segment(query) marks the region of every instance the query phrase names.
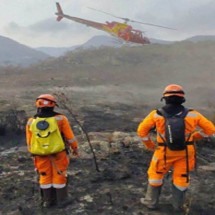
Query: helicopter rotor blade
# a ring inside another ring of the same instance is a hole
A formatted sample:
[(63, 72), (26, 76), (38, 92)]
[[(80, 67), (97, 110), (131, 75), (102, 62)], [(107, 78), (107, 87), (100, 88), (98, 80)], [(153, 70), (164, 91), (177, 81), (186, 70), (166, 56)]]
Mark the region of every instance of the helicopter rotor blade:
[(88, 6), (89, 9), (97, 11), (108, 15), (112, 16), (116, 18), (120, 18), (112, 14), (105, 12), (101, 10), (96, 9), (89, 7)]
[(114, 15), (110, 13), (105, 12), (101, 10), (93, 9), (95, 8), (87, 7), (90, 9), (103, 13), (111, 16), (116, 18), (124, 20), (125, 22), (129, 22), (130, 20), (130, 19), (122, 17), (119, 17)]
[(137, 23), (146, 25), (150, 25), (151, 26), (163, 28), (173, 30), (177, 30), (173, 28), (172, 28), (159, 25), (148, 23), (146, 23), (138, 21), (132, 20), (128, 18), (120, 17), (114, 15), (110, 13), (105, 12), (101, 10), (96, 9), (89, 7), (87, 8), (103, 13), (114, 17), (117, 18), (124, 20), (126, 23), (129, 22)]
[(133, 20), (129, 20), (129, 22), (132, 22), (146, 25), (150, 25), (151, 26), (163, 28), (172, 30), (176, 30), (176, 29), (169, 27), (158, 25), (150, 23), (146, 23), (138, 21)]

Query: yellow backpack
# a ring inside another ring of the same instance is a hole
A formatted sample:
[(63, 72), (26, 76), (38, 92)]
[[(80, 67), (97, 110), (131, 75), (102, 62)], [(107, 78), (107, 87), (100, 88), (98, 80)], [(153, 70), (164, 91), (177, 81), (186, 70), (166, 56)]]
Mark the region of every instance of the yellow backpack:
[(38, 118), (33, 119), (32, 123), (30, 126), (30, 131), (32, 132), (32, 136), (29, 149), (30, 152), (35, 155), (48, 155), (57, 153), (64, 150), (65, 148), (65, 144), (61, 135), (60, 131), (58, 127), (57, 121), (54, 117), (42, 118), (36, 117)]

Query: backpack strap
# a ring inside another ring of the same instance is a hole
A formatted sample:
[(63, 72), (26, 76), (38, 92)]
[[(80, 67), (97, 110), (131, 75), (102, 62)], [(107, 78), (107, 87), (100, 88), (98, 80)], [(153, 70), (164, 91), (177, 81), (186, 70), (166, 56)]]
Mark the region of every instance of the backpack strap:
[(158, 115), (160, 115), (166, 117), (167, 115), (163, 108), (160, 108), (156, 110)]
[[(170, 117), (171, 115), (166, 112), (163, 108), (159, 108), (158, 110), (157, 108), (157, 114), (165, 117), (166, 118)], [(185, 118), (189, 111), (192, 111), (194, 109), (183, 108), (185, 109), (181, 112), (183, 113), (180, 113), (180, 117), (183, 118)]]
[(185, 118), (189, 111), (189, 109), (188, 108), (184, 108), (183, 112), (180, 114), (181, 119), (182, 118)]

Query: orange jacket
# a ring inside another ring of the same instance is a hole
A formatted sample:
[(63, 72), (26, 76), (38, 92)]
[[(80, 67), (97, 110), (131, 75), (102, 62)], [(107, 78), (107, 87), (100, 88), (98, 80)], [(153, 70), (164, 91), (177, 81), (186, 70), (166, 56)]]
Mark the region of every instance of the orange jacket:
[[(191, 110), (191, 112), (190, 110), (185, 118), (185, 134), (188, 138), (189, 134), (191, 134), (189, 141), (194, 141), (197, 139), (212, 135), (215, 135), (215, 127), (211, 121), (210, 121), (198, 112), (194, 110)], [(150, 149), (154, 149), (155, 145), (155, 144), (150, 138), (150, 130), (156, 127), (157, 135), (156, 139), (158, 143), (163, 143), (163, 141), (159, 134), (163, 135), (164, 137), (165, 129), (165, 121), (164, 117), (158, 114), (156, 110), (152, 110), (146, 117), (139, 125), (137, 131), (138, 136), (140, 136), (145, 146)], [(201, 131), (196, 129), (201, 128)]]
[[(54, 116), (56, 118), (58, 125), (59, 129), (63, 136), (66, 141), (67, 144), (74, 150), (76, 150), (78, 147), (78, 143), (71, 128), (68, 120), (67, 117), (61, 114)], [(29, 118), (29, 119), (26, 126), (26, 140), (28, 145), (30, 144), (32, 135), (31, 131), (29, 130), (30, 128), (30, 126), (33, 120), (33, 118)]]

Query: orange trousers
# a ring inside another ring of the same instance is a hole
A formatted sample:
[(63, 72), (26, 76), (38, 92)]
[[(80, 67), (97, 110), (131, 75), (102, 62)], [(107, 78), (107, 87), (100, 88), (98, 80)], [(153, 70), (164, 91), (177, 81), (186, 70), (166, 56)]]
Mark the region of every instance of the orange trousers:
[(67, 171), (69, 164), (69, 159), (66, 153), (66, 151), (63, 151), (56, 154), (47, 156), (35, 156), (34, 159), (34, 164), (39, 174), (39, 181), (41, 188), (48, 188), (50, 187), (61, 188), (65, 186), (67, 182)]
[[(187, 159), (185, 150), (181, 151), (171, 151), (167, 147), (165, 151), (164, 147), (158, 147), (154, 153), (148, 171), (148, 180), (150, 185), (153, 186), (162, 186), (164, 177), (171, 168), (172, 172), (172, 179), (173, 183), (175, 186), (184, 190), (189, 186), (189, 182), (187, 174), (187, 170), (189, 172), (193, 170), (195, 166), (195, 153), (193, 149), (192, 150), (188, 150), (188, 159)], [(189, 171), (187, 168), (187, 162), (188, 163)]]

